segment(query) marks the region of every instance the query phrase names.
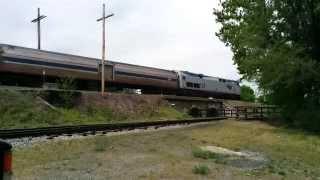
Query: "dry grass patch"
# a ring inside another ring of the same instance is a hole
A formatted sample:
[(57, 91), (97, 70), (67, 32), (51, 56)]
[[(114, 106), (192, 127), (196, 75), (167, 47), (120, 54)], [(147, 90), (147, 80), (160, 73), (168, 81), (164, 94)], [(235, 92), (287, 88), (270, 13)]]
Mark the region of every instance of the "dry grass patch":
[[(306, 134), (302, 132), (292, 131), (280, 128), (273, 127), (267, 124), (259, 122), (222, 121), (214, 123), (181, 129), (116, 136), (104, 136), (59, 142), (43, 143), (35, 146), (14, 151), (14, 172), (16, 179), (32, 179), (36, 176), (40, 179), (54, 178), (59, 179), (80, 179), (78, 177), (100, 179), (196, 179), (200, 178), (207, 179), (315, 179), (320, 176), (320, 159), (319, 155), (320, 149), (320, 137)], [(271, 161), (267, 167), (257, 170), (246, 170), (231, 165), (218, 162), (219, 156), (201, 151), (196, 148), (211, 145), (227, 148), (236, 151), (243, 151), (247, 150), (264, 154)], [(210, 171), (204, 176), (200, 175), (203, 169), (197, 165), (206, 165)], [(200, 174), (195, 174), (196, 168)]]

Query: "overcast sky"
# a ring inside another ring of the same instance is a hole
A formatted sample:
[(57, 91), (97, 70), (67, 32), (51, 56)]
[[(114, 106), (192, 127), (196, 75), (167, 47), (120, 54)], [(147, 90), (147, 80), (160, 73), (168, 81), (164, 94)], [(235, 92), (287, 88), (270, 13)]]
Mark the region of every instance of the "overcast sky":
[(212, 14), (214, 8), (218, 6), (219, 0), (122, 0), (7, 0), (0, 0), (0, 16), (1, 20), (0, 31), (0, 43), (37, 48), (36, 24), (30, 22), (37, 14), (37, 8), (41, 7), (41, 14), (48, 16), (42, 23), (42, 49), (46, 50), (91, 57), (101, 58), (101, 50), (102, 24), (95, 21), (102, 16), (102, 2), (107, 3), (107, 13), (115, 13), (114, 17), (108, 19), (107, 28), (107, 58), (111, 60), (172, 70), (183, 70), (237, 80), (240, 76), (232, 60), (232, 52), (214, 35), (219, 27), (216, 23)]

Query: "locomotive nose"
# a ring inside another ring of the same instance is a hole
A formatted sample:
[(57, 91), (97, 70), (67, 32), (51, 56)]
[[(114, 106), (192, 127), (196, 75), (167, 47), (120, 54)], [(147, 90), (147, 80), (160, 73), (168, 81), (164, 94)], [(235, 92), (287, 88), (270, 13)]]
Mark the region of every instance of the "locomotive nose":
[(12, 151), (11, 153), (12, 146), (8, 143), (0, 140), (0, 180), (9, 180), (11, 179), (12, 171)]

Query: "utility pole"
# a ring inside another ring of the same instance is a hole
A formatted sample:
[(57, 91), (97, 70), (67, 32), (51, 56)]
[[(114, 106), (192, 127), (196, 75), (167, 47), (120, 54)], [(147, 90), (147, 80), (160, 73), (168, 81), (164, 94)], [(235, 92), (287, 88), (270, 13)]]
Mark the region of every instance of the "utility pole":
[[(38, 49), (41, 50), (41, 27), (40, 23), (41, 25), (41, 20), (47, 17), (45, 15), (41, 15), (40, 12), (40, 8), (38, 8), (38, 13), (37, 18), (34, 19), (30, 22), (35, 23), (37, 23), (37, 28), (38, 44)], [(44, 88), (45, 80), (45, 76), (46, 72), (44, 68), (42, 71), (42, 74), (43, 86)]]
[(105, 88), (105, 21), (106, 19), (111, 17), (115, 15), (113, 13), (106, 16), (105, 15), (105, 4), (103, 4), (103, 13), (102, 18), (97, 19), (98, 23), (100, 21), (102, 21), (103, 30), (102, 33), (102, 52), (101, 69), (101, 95), (104, 96)]
[(33, 23), (37, 23), (37, 27), (38, 41), (38, 48), (40, 51), (41, 47), (41, 28), (40, 24), (42, 19), (46, 18), (46, 16), (44, 15), (40, 15), (40, 8), (38, 8), (38, 14), (37, 18), (32, 20), (31, 22)]

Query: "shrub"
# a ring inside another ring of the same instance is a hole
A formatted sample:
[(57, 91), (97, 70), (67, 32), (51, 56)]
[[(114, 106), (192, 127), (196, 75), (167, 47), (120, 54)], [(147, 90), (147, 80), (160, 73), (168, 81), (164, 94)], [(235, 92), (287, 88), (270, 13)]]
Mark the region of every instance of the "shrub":
[(194, 165), (193, 172), (194, 174), (207, 175), (209, 172), (209, 167), (206, 165), (196, 165), (195, 167)]
[(209, 151), (205, 151), (199, 148), (197, 148), (192, 151), (194, 157), (204, 159), (210, 159), (214, 160), (215, 163), (222, 164), (226, 164), (227, 162), (228, 157), (229, 157), (228, 155), (224, 155), (215, 153)]
[(76, 93), (71, 90), (76, 90), (76, 83), (74, 79), (75, 78), (69, 77), (65, 77), (67, 78), (62, 78), (58, 80), (57, 81), (58, 88), (64, 90), (64, 91), (59, 93), (59, 98), (62, 102), (63, 107), (69, 108), (73, 106), (74, 98), (76, 94)]
[(251, 87), (243, 85), (242, 87), (241, 85), (241, 91), (240, 96), (241, 100), (250, 102), (254, 102), (256, 98), (254, 92), (254, 91)]
[(216, 159), (218, 156), (218, 154), (210, 152), (211, 151), (205, 151), (199, 148), (195, 149), (192, 152), (193, 156), (197, 158), (206, 159)]

